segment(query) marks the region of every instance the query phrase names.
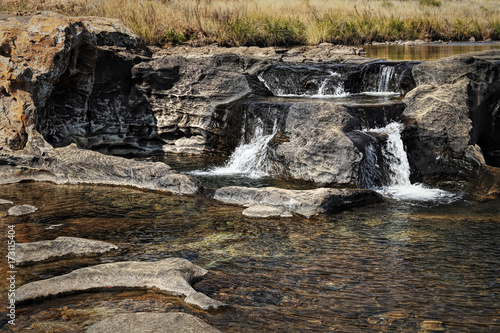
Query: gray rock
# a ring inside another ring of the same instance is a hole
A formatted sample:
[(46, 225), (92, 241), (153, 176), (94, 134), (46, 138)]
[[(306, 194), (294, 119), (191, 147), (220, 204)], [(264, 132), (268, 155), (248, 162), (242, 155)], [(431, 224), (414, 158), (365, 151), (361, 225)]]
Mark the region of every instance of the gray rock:
[(133, 48), (143, 41), (130, 29), (124, 25), (122, 21), (118, 19), (99, 17), (83, 17), (84, 22), (90, 27), (97, 38), (97, 44), (101, 46), (111, 46)]
[(111, 332), (130, 333), (134, 333), (138, 332), (145, 333), (156, 333), (160, 332), (169, 333), (216, 333), (221, 331), (214, 328), (195, 316), (183, 313), (125, 313), (112, 316), (90, 326), (86, 333), (107, 333)]
[(18, 216), (30, 214), (36, 211), (38, 208), (35, 207), (30, 205), (15, 205), (17, 206), (10, 207), (8, 210), (8, 215), (13, 216)]
[(208, 298), (203, 298), (189, 285), (209, 273), (204, 269), (182, 258), (169, 258), (160, 261), (152, 262), (121, 262), (97, 265), (76, 270), (68, 274), (26, 284), (16, 290), (16, 301), (23, 302), (39, 298), (52, 297), (63, 294), (89, 291), (98, 289), (117, 288), (129, 288), (154, 289), (176, 295), (183, 295), (193, 304), (205, 310), (223, 307), (224, 303)]
[(242, 214), (247, 217), (261, 218), (278, 217), (294, 217), (291, 213), (280, 207), (261, 205), (250, 206), (250, 207), (243, 210)]
[(54, 240), (50, 240), (25, 243), (16, 243), (16, 264), (24, 264), (30, 262), (37, 262), (58, 257), (69, 255), (80, 255), (99, 254), (118, 249), (116, 245), (107, 242), (73, 237), (58, 237)]
[(309, 218), (316, 215), (323, 215), (337, 211), (343, 210), (349, 207), (379, 202), (383, 200), (381, 196), (375, 192), (370, 190), (352, 189), (343, 189), (321, 188), (310, 190), (290, 190), (270, 187), (262, 188), (251, 188), (235, 186), (225, 187), (215, 190), (214, 199), (228, 204), (232, 204), (249, 207), (249, 206), (262, 205), (280, 208)]
[(403, 114), (403, 118), (407, 126), (403, 134), (410, 162), (422, 176), (445, 176), (453, 179), (462, 178), (469, 180), (471, 176), (484, 169), (484, 165), (500, 166), (500, 115), (497, 111), (500, 103), (500, 51), (496, 50), (475, 54), (456, 56), (436, 61), (426, 62), (414, 67), (413, 74), (418, 87), (408, 93), (404, 101), (407, 106)]
[(13, 202), (9, 200), (1, 199), (0, 200), (0, 205), (8, 205), (13, 204)]
[(48, 149), (41, 154), (35, 154), (36, 158), (32, 155), (27, 150), (5, 154), (0, 153), (0, 160), (9, 165), (0, 168), (0, 184), (14, 183), (24, 180), (49, 181), (59, 184), (104, 184), (109, 185), (132, 186), (146, 189), (164, 191), (176, 194), (196, 194), (201, 188), (201, 183), (192, 177), (180, 174), (173, 170), (166, 164), (159, 162), (145, 162), (132, 160), (119, 157), (105, 155), (88, 150), (77, 148), (74, 144), (63, 148)]

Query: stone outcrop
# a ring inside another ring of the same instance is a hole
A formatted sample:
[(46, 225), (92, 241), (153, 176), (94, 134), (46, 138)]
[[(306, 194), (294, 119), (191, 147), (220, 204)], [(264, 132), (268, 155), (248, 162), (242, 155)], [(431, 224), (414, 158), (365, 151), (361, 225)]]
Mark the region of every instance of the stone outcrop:
[(262, 205), (281, 208), (293, 213), (309, 218), (318, 215), (323, 215), (337, 211), (345, 210), (346, 208), (356, 206), (379, 202), (383, 200), (381, 196), (375, 192), (370, 190), (354, 189), (343, 189), (321, 188), (310, 190), (290, 190), (270, 187), (262, 188), (251, 188), (234, 186), (220, 188), (216, 190), (213, 198), (224, 203), (249, 207), (258, 205)]
[(214, 328), (195, 316), (183, 313), (126, 313), (115, 315), (90, 326), (86, 333), (105, 333), (112, 332), (131, 333), (140, 332), (145, 333), (168, 332), (212, 333), (219, 333), (220, 331)]
[(0, 164), (4, 164), (0, 169), (0, 184), (12, 183), (26, 180), (49, 181), (59, 184), (104, 184), (109, 185), (132, 186), (146, 189), (163, 191), (178, 194), (186, 194), (190, 195), (198, 193), (201, 188), (201, 183), (193, 177), (180, 174), (173, 170), (166, 164), (158, 162), (143, 162), (112, 156), (105, 155), (95, 152), (77, 148), (74, 144), (63, 148), (48, 149), (42, 153), (36, 150), (30, 154), (27, 149), (19, 152), (13, 152), (6, 154), (0, 151)]
[(15, 205), (17, 206), (10, 207), (8, 210), (8, 215), (13, 216), (20, 216), (30, 214), (36, 211), (38, 208), (35, 207), (31, 205)]
[(159, 261), (153, 262), (121, 262), (99, 265), (78, 269), (68, 274), (29, 283), (18, 288), (16, 292), (16, 302), (24, 302), (40, 298), (52, 297), (63, 294), (82, 292), (110, 288), (130, 288), (153, 289), (172, 294), (186, 296), (185, 302), (199, 307), (205, 310), (223, 307), (224, 303), (212, 299), (205, 295), (195, 291), (190, 284), (200, 279), (208, 273), (206, 270), (184, 259), (178, 258), (170, 258)]
[(500, 167), (500, 115), (498, 111), (500, 107), (500, 50), (483, 52), (478, 54), (462, 55), (420, 64), (412, 69), (417, 88), (408, 93), (404, 101), (407, 106), (402, 117), (407, 125), (403, 135), (410, 161), (422, 176), (441, 176), (469, 178), (471, 173), (476, 174), (487, 164)]
[(32, 262), (37, 262), (61, 257), (70, 255), (75, 256), (95, 254), (100, 254), (114, 250), (118, 250), (117, 246), (108, 242), (72, 237), (58, 237), (54, 240), (49, 240), (26, 243), (16, 243), (16, 263), (20, 265)]

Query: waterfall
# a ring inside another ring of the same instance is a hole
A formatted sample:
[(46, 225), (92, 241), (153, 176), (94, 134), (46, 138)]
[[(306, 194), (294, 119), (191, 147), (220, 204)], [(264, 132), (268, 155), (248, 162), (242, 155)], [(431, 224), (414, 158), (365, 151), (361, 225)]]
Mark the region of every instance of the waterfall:
[(206, 171), (196, 171), (190, 172), (190, 174), (197, 175), (243, 175), (252, 178), (258, 178), (269, 175), (269, 167), (267, 159), (268, 144), (277, 132), (277, 117), (274, 122), (272, 133), (267, 135), (264, 134), (264, 125), (261, 119), (257, 119), (255, 126), (255, 131), (252, 137), (248, 143), (245, 143), (245, 133), (243, 129), (241, 143), (234, 151), (225, 165), (220, 167), (216, 167)]
[[(428, 188), (421, 184), (411, 184), (410, 177), (410, 165), (408, 159), (400, 133), (403, 127), (402, 124), (393, 122), (382, 128), (363, 130), (368, 134), (373, 133), (384, 134), (387, 136), (385, 144), (381, 148), (385, 168), (380, 168), (380, 161), (379, 168), (387, 171), (386, 182), (381, 188), (373, 188), (383, 195), (398, 200), (431, 201), (438, 201), (449, 202), (455, 200), (456, 196), (449, 192), (439, 189), (434, 189)], [(369, 179), (373, 173), (373, 162), (377, 160), (376, 153), (367, 146), (365, 159), (369, 162), (364, 164), (369, 169), (364, 172), (364, 177)], [(364, 183), (370, 184), (369, 180)]]
[(378, 88), (378, 92), (388, 92), (390, 82), (395, 72), (395, 67), (393, 66), (381, 66), (380, 68), (379, 75)]

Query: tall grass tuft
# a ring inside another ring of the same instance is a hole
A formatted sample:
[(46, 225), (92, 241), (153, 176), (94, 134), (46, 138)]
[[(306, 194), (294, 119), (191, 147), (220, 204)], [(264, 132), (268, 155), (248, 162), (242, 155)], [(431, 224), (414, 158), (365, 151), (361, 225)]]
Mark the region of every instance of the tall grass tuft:
[(189, 42), (194, 39), (208, 43), (216, 42), (225, 46), (248, 45), (260, 46), (317, 44), (323, 42), (347, 44), (358, 44), (375, 41), (392, 41), (402, 39), (415, 39), (461, 41), (473, 37), (477, 40), (500, 39), (500, 0), (354, 0), (348, 1), (332, 0), (142, 0), (0, 0), (0, 11), (51, 10), (73, 16), (92, 15), (119, 18), (139, 35), (147, 44), (162, 45), (171, 45)]

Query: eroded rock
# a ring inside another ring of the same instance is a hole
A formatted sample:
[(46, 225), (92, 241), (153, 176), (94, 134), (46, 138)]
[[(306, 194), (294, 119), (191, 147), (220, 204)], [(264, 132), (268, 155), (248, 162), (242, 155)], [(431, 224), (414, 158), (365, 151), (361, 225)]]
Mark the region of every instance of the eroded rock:
[(73, 237), (58, 237), (54, 240), (49, 240), (26, 243), (16, 243), (16, 264), (25, 264), (29, 262), (37, 262), (64, 256), (71, 255), (80, 255), (99, 254), (118, 249), (116, 245), (107, 242)]
[(197, 194), (201, 188), (201, 183), (193, 177), (182, 175), (173, 170), (166, 164), (159, 162), (145, 162), (132, 160), (119, 157), (105, 155), (95, 152), (77, 148), (74, 144), (63, 148), (48, 149), (42, 153), (29, 154), (26, 150), (19, 152), (13, 152), (4, 155), (0, 150), (0, 160), (4, 165), (0, 170), (0, 184), (14, 183), (25, 180), (50, 181), (59, 184), (99, 184), (129, 186), (141, 188), (168, 192), (176, 194)]
[(192, 315), (181, 313), (125, 313), (112, 316), (93, 325), (85, 332), (90, 333), (106, 333), (110, 332), (133, 333), (137, 332), (146, 333), (167, 332), (214, 333), (221, 332), (212, 327), (200, 319)]
[(204, 310), (215, 309), (225, 306), (224, 303), (211, 299), (193, 289), (190, 284), (200, 279), (208, 273), (206, 270), (182, 258), (170, 258), (154, 262), (121, 262), (97, 265), (76, 270), (68, 274), (26, 284), (16, 290), (16, 301), (23, 302), (40, 298), (52, 297), (63, 294), (111, 288), (129, 288), (154, 289), (176, 295), (182, 295), (186, 296), (185, 302), (198, 306)]
[(251, 188), (236, 186), (226, 187), (215, 190), (214, 199), (229, 204), (233, 204), (247, 207), (258, 205), (262, 205), (281, 208), (293, 213), (309, 218), (316, 215), (322, 215), (337, 211), (345, 210), (349, 207), (379, 202), (383, 200), (381, 196), (372, 190), (320, 188), (311, 190), (290, 190), (270, 187), (262, 188)]

